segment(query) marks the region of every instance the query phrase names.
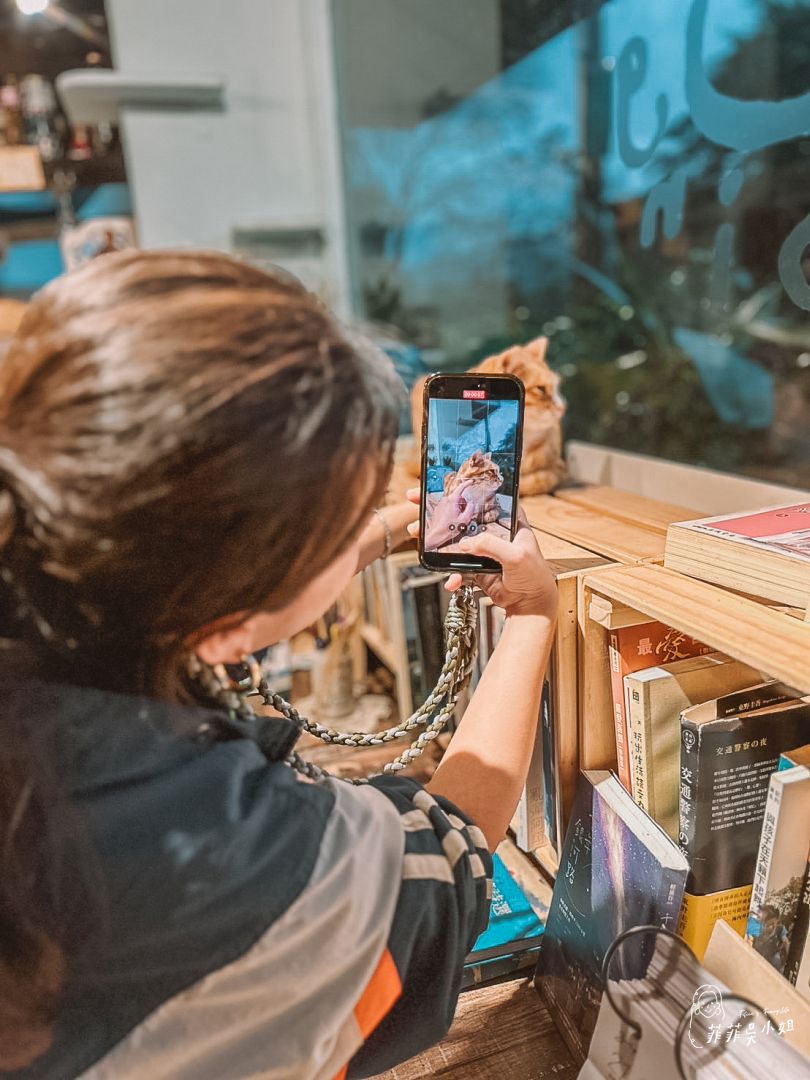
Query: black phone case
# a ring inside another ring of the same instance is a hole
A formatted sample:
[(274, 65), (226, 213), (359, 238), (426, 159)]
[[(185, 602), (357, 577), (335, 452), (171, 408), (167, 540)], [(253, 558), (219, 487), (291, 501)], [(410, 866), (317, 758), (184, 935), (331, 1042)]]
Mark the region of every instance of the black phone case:
[(459, 565), (450, 565), (430, 558), (435, 552), (425, 552), (423, 547), (425, 523), (427, 468), (428, 413), (431, 385), (440, 380), (474, 381), (478, 382), (507, 381), (519, 387), (519, 415), (514, 468), (515, 484), (515, 493), (510, 534), (513, 539), (516, 531), (519, 500), (520, 467), (522, 457), (525, 399), (523, 382), (518, 378), (509, 374), (483, 375), (468, 372), (455, 375), (436, 373), (428, 377), (423, 390), (421, 447), (420, 451), (421, 470), (420, 485), (420, 534), (418, 546), (418, 554), (420, 565), (429, 570), (465, 573), (498, 573), (502, 571), (500, 564), (487, 560), (477, 560), (473, 557), (453, 552), (453, 562)]

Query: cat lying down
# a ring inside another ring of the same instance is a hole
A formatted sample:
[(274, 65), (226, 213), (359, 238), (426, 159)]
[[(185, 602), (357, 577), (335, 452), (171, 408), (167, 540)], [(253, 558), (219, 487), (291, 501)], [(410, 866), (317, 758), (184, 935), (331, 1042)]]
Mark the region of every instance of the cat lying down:
[[(524, 345), (515, 346), (485, 360), (472, 370), (487, 374), (511, 373), (523, 381), (525, 389), (525, 416), (519, 492), (524, 496), (548, 493), (556, 488), (564, 476), (565, 468), (562, 456), (562, 434), (561, 421), (565, 411), (565, 404), (559, 392), (560, 377), (546, 363), (547, 338), (540, 337)], [(412, 415), (417, 448), (421, 443), (422, 403), (425, 378), (415, 384), (412, 393)], [(417, 455), (411, 463), (411, 473), (420, 476), (421, 463)]]

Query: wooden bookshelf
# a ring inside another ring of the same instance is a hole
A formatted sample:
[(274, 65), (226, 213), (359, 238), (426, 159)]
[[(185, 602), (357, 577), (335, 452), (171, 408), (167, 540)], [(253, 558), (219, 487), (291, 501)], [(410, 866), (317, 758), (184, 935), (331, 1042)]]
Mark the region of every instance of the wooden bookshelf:
[(602, 485), (581, 484), (574, 487), (563, 488), (555, 493), (555, 497), (603, 516), (665, 535), (669, 525), (676, 522), (691, 520), (702, 516), (700, 511), (649, 498)]
[(705, 583), (656, 565), (610, 567), (585, 574), (581, 581), (578, 606), (581, 635), (579, 663), (580, 704), (580, 767), (589, 769), (616, 768), (616, 754), (609, 671), (607, 615), (610, 601), (672, 626), (794, 688), (801, 693), (810, 693), (810, 624), (797, 618), (794, 612)]
[(546, 495), (522, 499), (521, 504), (531, 525), (536, 529), (578, 545), (611, 561), (630, 564), (664, 559), (665, 531), (645, 527), (614, 517), (607, 517), (603, 512), (587, 508), (559, 497)]
[[(550, 665), (552, 696), (552, 713), (554, 725), (558, 803), (557, 814), (560, 845), (563, 839), (575, 793), (580, 766), (578, 720), (580, 710), (577, 671), (579, 647), (579, 627), (578, 606), (579, 584), (584, 574), (609, 565), (606, 558), (559, 538), (537, 530), (537, 537), (540, 548), (556, 576), (559, 595), (559, 613)], [(550, 850), (541, 849), (540, 861), (549, 874), (556, 874), (559, 854)]]

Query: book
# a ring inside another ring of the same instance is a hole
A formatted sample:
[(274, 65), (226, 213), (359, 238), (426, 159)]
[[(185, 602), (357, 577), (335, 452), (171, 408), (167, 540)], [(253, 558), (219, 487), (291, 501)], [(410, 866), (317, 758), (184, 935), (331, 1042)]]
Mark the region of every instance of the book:
[(760, 683), (762, 676), (755, 669), (716, 652), (680, 660), (627, 675), (624, 679), (626, 700), (627, 724), (630, 747), (633, 797), (677, 843), (679, 822), (680, 715), (689, 706)]
[[(635, 803), (616, 777), (606, 771), (582, 772), (572, 811), (536, 972), (536, 984), (574, 1057), (581, 1063), (585, 1059), (597, 1019), (602, 992), (601, 967), (606, 950), (618, 934), (633, 925), (650, 924), (675, 929), (689, 865), (674, 843)], [(614, 967), (620, 977), (633, 977), (635, 965), (622, 954), (617, 956)]]
[[(721, 980), (732, 993), (751, 998), (768, 1011), (780, 1029), (784, 1041), (810, 1058), (810, 1003), (802, 999), (795, 989), (725, 921), (721, 919), (715, 925), (703, 961), (711, 976), (710, 982)], [(789, 1077), (807, 1075), (809, 1068), (803, 1073), (789, 1073)], [(757, 1031), (761, 1033), (763, 1024), (761, 1019)], [(781, 1080), (786, 1074), (773, 1073)], [(769, 1034), (765, 1045), (771, 1046)]]
[(748, 910), (742, 911), (746, 887), (750, 898), (771, 773), (775, 772), (781, 752), (803, 745), (810, 733), (810, 701), (802, 699), (783, 700), (788, 688), (770, 681), (685, 710), (681, 718), (681, 755), (679, 844), (690, 865), (680, 931), (699, 956), (707, 946), (716, 917), (725, 917), (740, 934), (745, 930)]
[(751, 905), (745, 939), (780, 972), (785, 971), (810, 849), (810, 770), (801, 765), (775, 772), (770, 779), (754, 878)]
[(805, 870), (785, 968), (785, 976), (797, 989), (800, 994), (810, 1002), (810, 854)]
[[(774, 1077), (806, 1077), (810, 1064), (805, 1060), (793, 1030), (801, 1017), (790, 1016), (791, 1031), (781, 1005), (792, 991), (785, 983), (783, 992), (764, 998), (759, 983), (749, 983), (745, 990), (737, 990), (755, 1005), (737, 1000), (731, 987), (706, 963), (701, 964), (673, 939), (659, 936), (651, 939), (651, 956), (642, 971), (633, 979), (611, 977), (611, 1001), (604, 998), (589, 1053), (588, 1069), (579, 1076), (605, 1080), (681, 1080), (685, 1076), (719, 1080), (770, 1080)], [(679, 1041), (685, 1071), (680, 1070), (674, 1052)], [(772, 1029), (759, 1009), (771, 1012), (777, 1029)], [(638, 1027), (634, 1032), (621, 1017), (630, 1017)], [(737, 937), (738, 946), (746, 952), (751, 952)], [(628, 941), (625, 950), (635, 947)]]
[(548, 679), (543, 688), (538, 726), (526, 781), (518, 806), (516, 817), (515, 840), (517, 846), (523, 851), (529, 853), (552, 841), (548, 829), (547, 783), (549, 779), (549, 773), (553, 773), (553, 765), (547, 769), (546, 762), (545, 732), (549, 723), (548, 716), (551, 704)]
[(810, 744), (805, 745), (785, 752), (781, 755), (778, 768), (781, 770), (792, 768), (797, 765), (802, 765), (810, 768)]
[(439, 594), (442, 584), (430, 578), (415, 577), (410, 583), (414, 593), (417, 623), (417, 649), (420, 661), (420, 695), (414, 699), (414, 705), (421, 705), (435, 688), (444, 663), (444, 634)]
[(553, 664), (550, 663), (547, 677), (544, 683), (541, 707), (543, 799), (544, 824), (549, 844), (558, 852), (560, 825), (560, 815), (561, 811), (557, 781), (558, 771), (555, 734), (554, 697), (552, 682)]
[(669, 525), (667, 532), (664, 566), (696, 578), (797, 607), (806, 607), (810, 598), (810, 502), (773, 508), (753, 513), (734, 514)]
[(710, 652), (709, 647), (660, 622), (647, 620), (628, 608), (627, 624), (613, 627), (609, 630), (608, 641), (615, 735), (619, 778), (628, 791), (633, 791), (630, 745), (628, 737), (624, 678), (630, 674), (655, 666)]
[(462, 979), (462, 988), (486, 983), (516, 970), (535, 965), (544, 926), (522, 889), (512, 876), (497, 852), (493, 857), (493, 890), (488, 927), (479, 937), (465, 961)]

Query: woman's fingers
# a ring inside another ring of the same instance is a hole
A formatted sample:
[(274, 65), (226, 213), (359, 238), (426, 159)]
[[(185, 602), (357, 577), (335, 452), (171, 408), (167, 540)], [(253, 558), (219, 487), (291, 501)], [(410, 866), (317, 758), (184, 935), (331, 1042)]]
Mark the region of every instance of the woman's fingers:
[(420, 487), (415, 487), (413, 488), (409, 488), (406, 492), (406, 500), (417, 505), (420, 503)]
[(472, 537), (468, 537), (461, 541), (459, 546), (464, 553), (479, 556), (492, 558), (505, 567), (515, 562), (517, 555), (512, 543), (488, 532), (484, 532)]
[(458, 573), (454, 573), (449, 576), (445, 582), (445, 589), (449, 592), (454, 592), (458, 590), (464, 582), (462, 575)]

